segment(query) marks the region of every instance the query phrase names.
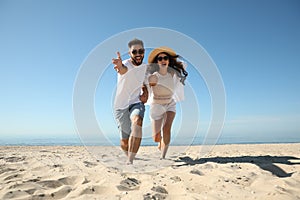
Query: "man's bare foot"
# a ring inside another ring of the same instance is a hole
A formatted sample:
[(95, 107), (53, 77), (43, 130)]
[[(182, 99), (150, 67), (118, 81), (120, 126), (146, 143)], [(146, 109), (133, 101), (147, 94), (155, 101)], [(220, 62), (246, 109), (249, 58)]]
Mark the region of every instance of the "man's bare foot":
[(126, 165), (133, 165), (133, 161), (127, 160)]

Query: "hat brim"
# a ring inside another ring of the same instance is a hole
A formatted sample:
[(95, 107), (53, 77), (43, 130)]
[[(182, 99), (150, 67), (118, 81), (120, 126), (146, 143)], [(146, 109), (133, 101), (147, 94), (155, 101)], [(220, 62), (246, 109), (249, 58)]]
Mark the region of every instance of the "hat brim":
[(166, 53), (170, 55), (171, 56), (176, 56), (176, 52), (172, 49), (168, 47), (164, 46), (162, 47), (160, 47), (156, 48), (150, 52), (149, 56), (148, 57), (148, 63), (154, 63), (156, 56), (161, 53)]

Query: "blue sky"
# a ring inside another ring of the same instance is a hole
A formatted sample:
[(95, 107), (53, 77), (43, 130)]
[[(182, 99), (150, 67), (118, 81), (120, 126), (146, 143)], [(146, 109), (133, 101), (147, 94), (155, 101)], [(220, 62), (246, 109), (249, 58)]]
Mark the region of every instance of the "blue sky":
[[(300, 138), (300, 27), (300, 1), (268, 1), (264, 0), (244, 1), (233, 0), (223, 1), (199, 1), (193, 0), (185, 2), (179, 1), (107, 1), (76, 1), (56, 0), (32, 1), (0, 0), (0, 89), (1, 93), (0, 104), (0, 138), (27, 136), (38, 137), (63, 135), (72, 136), (76, 134), (72, 105), (73, 86), (82, 63), (96, 46), (107, 39), (121, 32), (141, 27), (159, 27), (178, 31), (192, 38), (204, 48), (216, 64), (222, 77), (226, 91), (226, 118), (222, 135), (238, 135), (244, 138), (262, 136), (271, 138), (275, 136), (281, 137)], [(209, 93), (205, 90), (203, 81), (190, 73), (189, 80), (192, 88), (202, 87), (203, 94), (199, 96), (201, 118), (200, 123), (202, 131), (209, 122), (210, 112)], [(108, 68), (106, 75), (115, 80), (115, 73)], [(97, 116), (101, 116), (101, 105), (96, 104)], [(98, 89), (96, 101), (100, 98)], [(111, 92), (104, 89), (100, 92)], [(123, 48), (128, 44), (121, 44)]]

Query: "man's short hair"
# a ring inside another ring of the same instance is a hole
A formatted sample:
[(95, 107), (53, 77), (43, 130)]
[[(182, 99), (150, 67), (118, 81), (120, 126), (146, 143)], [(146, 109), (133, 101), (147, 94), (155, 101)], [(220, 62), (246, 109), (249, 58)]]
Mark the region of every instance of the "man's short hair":
[(144, 47), (143, 41), (136, 38), (132, 39), (134, 40), (129, 41), (128, 46), (130, 48), (134, 45), (142, 45), (140, 46)]

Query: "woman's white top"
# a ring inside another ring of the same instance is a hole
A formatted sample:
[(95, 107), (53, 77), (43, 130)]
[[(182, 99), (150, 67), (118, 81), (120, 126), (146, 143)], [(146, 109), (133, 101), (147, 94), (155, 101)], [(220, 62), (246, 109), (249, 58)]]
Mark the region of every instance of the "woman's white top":
[(153, 98), (153, 99), (152, 103), (161, 104), (167, 104), (171, 102), (173, 97), (174, 91), (174, 81), (172, 76), (169, 72), (165, 75), (161, 75), (160, 73), (156, 72), (152, 74), (155, 75), (158, 77), (158, 81), (156, 85), (154, 86), (152, 86)]

